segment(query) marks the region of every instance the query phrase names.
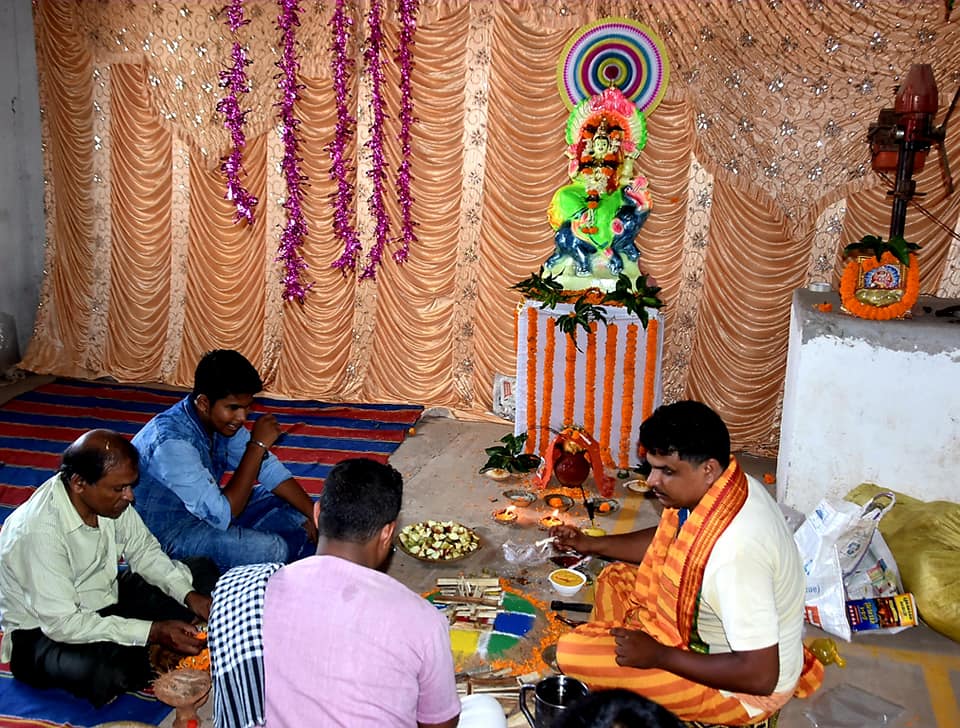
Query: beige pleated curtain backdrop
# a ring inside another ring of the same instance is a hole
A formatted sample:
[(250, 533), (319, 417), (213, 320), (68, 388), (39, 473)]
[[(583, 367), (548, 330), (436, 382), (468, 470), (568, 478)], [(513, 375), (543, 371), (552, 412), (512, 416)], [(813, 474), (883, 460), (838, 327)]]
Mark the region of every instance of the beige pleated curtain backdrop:
[[(328, 148), (337, 122), (330, 70), (332, 2), (304, 2), (300, 29), (302, 166), (309, 180), (305, 210), (310, 231), (303, 250), (314, 286), (303, 306), (283, 302), (277, 254), (285, 191), (278, 164), (283, 152), (276, 121), (277, 4), (245, 2), (249, 24), (238, 33), (250, 56), (245, 185), (260, 198), (255, 225), (235, 224), (217, 165), (230, 140), (215, 109), (232, 39), (219, 11), (225, 3), (37, 0), (34, 4), (45, 152), (47, 265), (35, 331), (22, 366), (36, 372), (189, 386), (197, 358), (213, 347), (237, 348), (261, 368), (272, 394), (333, 400), (422, 403), (481, 417), (491, 407), (493, 374), (515, 372), (514, 313), (519, 296), (508, 288), (537, 269), (553, 249), (545, 212), (553, 191), (566, 180), (563, 134), (567, 113), (556, 88), (556, 63), (568, 38), (584, 23), (610, 14), (631, 17), (652, 27), (664, 39), (673, 68), (667, 95), (649, 119), (649, 143), (639, 162), (650, 178), (656, 206), (639, 238), (643, 265), (662, 286), (666, 303), (665, 398), (697, 397), (718, 408), (730, 426), (735, 446), (769, 454), (777, 448), (791, 293), (812, 280), (838, 281), (841, 247), (867, 233), (887, 235), (890, 211), (885, 184), (870, 172), (865, 133), (881, 107), (892, 106), (895, 85), (915, 61), (933, 64), (944, 109), (960, 81), (960, 19), (947, 20), (944, 2), (682, 2), (502, 2), (421, 0), (414, 56), (413, 198), (418, 240), (402, 268), (387, 258), (373, 282), (330, 268), (342, 250), (333, 236)], [(949, 232), (958, 226), (960, 193), (946, 198), (935, 154), (917, 179), (929, 217), (910, 209), (906, 237), (922, 244), (922, 292), (960, 296), (960, 248)], [(359, 122), (350, 150), (356, 169), (357, 226), (366, 251), (372, 242), (369, 137), (371, 90), (362, 62), (367, 1), (349, 3), (353, 22), (351, 104)], [(386, 2), (386, 154), (391, 167), (386, 204), (397, 234), (399, 213), (392, 180), (400, 154), (397, 141), (399, 100), (394, 3)], [(947, 143), (954, 169), (960, 170), (960, 118), (956, 118)]]

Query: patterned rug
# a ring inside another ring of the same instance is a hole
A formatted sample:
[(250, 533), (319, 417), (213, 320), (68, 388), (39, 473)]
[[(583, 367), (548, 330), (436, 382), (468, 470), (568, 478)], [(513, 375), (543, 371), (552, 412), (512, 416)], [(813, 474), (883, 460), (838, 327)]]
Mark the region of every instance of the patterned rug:
[[(63, 449), (88, 429), (107, 428), (132, 436), (153, 416), (179, 401), (184, 394), (167, 390), (92, 382), (58, 380), (21, 395), (0, 407), (0, 523), (58, 468)], [(286, 433), (272, 450), (291, 471), (308, 493), (318, 496), (324, 479), (332, 466), (344, 458), (364, 456), (386, 463), (423, 411), (418, 405), (344, 404), (257, 398), (255, 412), (273, 412)]]

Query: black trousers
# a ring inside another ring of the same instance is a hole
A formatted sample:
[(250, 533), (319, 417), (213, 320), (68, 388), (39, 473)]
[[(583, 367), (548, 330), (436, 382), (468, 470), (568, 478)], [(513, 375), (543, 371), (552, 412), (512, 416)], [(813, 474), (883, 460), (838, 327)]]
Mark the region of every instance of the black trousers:
[[(141, 689), (147, 686), (155, 676), (150, 663), (148, 647), (144, 646), (125, 646), (110, 642), (96, 642), (77, 644), (56, 642), (46, 637), (39, 628), (28, 630), (17, 630), (12, 633), (12, 653), (10, 668), (14, 677), (36, 688), (61, 688), (100, 707), (124, 692)], [(153, 621), (174, 620), (191, 621), (196, 617), (191, 611), (137, 575), (125, 570), (118, 577), (118, 602), (99, 611), (100, 616), (117, 616)], [(200, 557), (181, 560), (191, 569), (195, 591), (210, 596), (219, 574), (217, 567), (210, 559)]]

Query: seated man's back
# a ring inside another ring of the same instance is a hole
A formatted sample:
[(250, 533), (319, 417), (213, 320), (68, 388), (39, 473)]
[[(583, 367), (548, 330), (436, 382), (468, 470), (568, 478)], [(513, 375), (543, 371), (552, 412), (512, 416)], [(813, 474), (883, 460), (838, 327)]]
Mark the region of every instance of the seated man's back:
[(334, 556), (314, 556), (283, 568), (269, 580), (264, 609), (264, 662), (266, 678), (266, 711), (269, 725), (380, 726), (414, 726), (418, 723), (440, 723), (459, 713), (447, 622), (431, 604), (388, 575)]
[(299, 728), (304, 725), (357, 728), (506, 728), (502, 706), (489, 695), (458, 696), (447, 620), (430, 603), (384, 572), (391, 555), (402, 498), (402, 477), (393, 467), (360, 457), (339, 462), (327, 476), (318, 509), (318, 554), (281, 569), (267, 581), (263, 611), (263, 641), (266, 723), (272, 728)]

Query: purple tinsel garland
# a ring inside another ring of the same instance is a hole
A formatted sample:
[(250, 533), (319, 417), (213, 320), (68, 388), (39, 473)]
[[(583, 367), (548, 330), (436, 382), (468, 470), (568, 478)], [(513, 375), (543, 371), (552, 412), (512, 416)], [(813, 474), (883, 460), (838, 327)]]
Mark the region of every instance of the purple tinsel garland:
[[(348, 27), (351, 23), (345, 12), (345, 0), (338, 0), (332, 23), (334, 38), (332, 67), (338, 119), (334, 141), (329, 147), (332, 164), (330, 177), (338, 182), (334, 202), (334, 232), (344, 245), (344, 251), (332, 265), (345, 273), (347, 269), (355, 270), (361, 248), (358, 236), (351, 224), (353, 212), (353, 186), (349, 180), (350, 167), (342, 155), (356, 124), (347, 107), (347, 79), (352, 63), (347, 56)], [(384, 76), (381, 60), (383, 49), (382, 14), (382, 0), (372, 0), (368, 20), (370, 36), (365, 58), (371, 78), (372, 111), (371, 138), (367, 145), (371, 153), (372, 164), (368, 176), (373, 180), (373, 190), (369, 202), (369, 210), (375, 221), (375, 239), (360, 279), (375, 278), (389, 235), (390, 219), (384, 204), (384, 184), (386, 180), (386, 166), (383, 143), (385, 108), (382, 92)], [(397, 240), (401, 245), (392, 255), (399, 265), (407, 260), (411, 243), (416, 241), (412, 211), (410, 160), (411, 152), (411, 127), (414, 122), (411, 86), (413, 37), (415, 32), (418, 0), (399, 0), (398, 11), (401, 26), (397, 55), (400, 72), (401, 107), (399, 138), (402, 156), (396, 179), (398, 201), (401, 212), (401, 233)]]
[[(239, 97), (251, 90), (244, 70), (251, 62), (247, 57), (244, 49), (239, 42), (234, 41), (231, 54), (232, 66), (227, 70), (219, 72), (220, 86), (228, 90), (227, 95), (217, 103), (216, 110), (225, 116), (224, 126), (230, 131), (232, 146), (231, 152), (221, 160), (220, 169), (226, 177), (226, 191), (225, 198), (235, 203), (235, 221), (246, 219), (248, 224), (254, 224), (254, 208), (259, 200), (248, 192), (239, 179), (243, 171), (242, 152), (245, 145), (244, 123), (248, 112), (240, 109)], [(226, 8), (227, 20), (231, 33), (235, 36), (240, 27), (250, 22), (243, 17), (243, 0), (232, 0), (231, 4)]]
[(371, 0), (368, 22), (370, 35), (365, 57), (371, 78), (372, 111), (371, 138), (367, 145), (371, 153), (372, 162), (368, 176), (372, 179), (373, 185), (372, 193), (368, 203), (370, 213), (375, 221), (375, 240), (368, 254), (368, 262), (361, 275), (361, 279), (374, 278), (389, 236), (390, 220), (388, 212), (384, 205), (384, 184), (386, 177), (383, 141), (384, 111), (384, 100), (382, 94), (384, 75), (381, 63), (381, 56), (383, 45), (382, 20), (382, 0)]
[(410, 164), (411, 150), (411, 127), (414, 120), (411, 87), (411, 78), (413, 63), (412, 49), (416, 27), (418, 0), (399, 0), (398, 12), (401, 24), (397, 55), (400, 71), (400, 83), (401, 99), (399, 140), (402, 154), (402, 160), (398, 170), (396, 181), (398, 201), (400, 206), (402, 223), (399, 240), (400, 246), (393, 254), (394, 259), (399, 265), (407, 260), (410, 245), (417, 240), (414, 230), (415, 224), (412, 219), (412, 205)]
[(281, 61), (276, 62), (282, 73), (278, 74), (278, 86), (282, 92), (282, 100), (278, 103), (284, 149), (281, 165), (287, 188), (287, 194), (284, 206), (287, 212), (287, 221), (280, 237), (278, 260), (284, 264), (283, 284), (285, 300), (303, 303), (307, 292), (312, 288), (312, 283), (304, 286), (303, 273), (308, 267), (301, 254), (302, 245), (308, 231), (302, 207), (303, 191), (307, 178), (300, 170), (297, 128), (301, 122), (294, 116), (294, 105), (302, 85), (297, 83), (297, 75), (300, 67), (295, 48), (295, 27), (299, 26), (300, 0), (277, 0), (281, 10), (277, 21), (282, 37)]
[(331, 69), (336, 102), (337, 120), (334, 139), (329, 148), (331, 163), (330, 177), (338, 184), (333, 200), (333, 227), (336, 238), (341, 241), (344, 247), (343, 254), (331, 265), (345, 274), (347, 269), (355, 270), (361, 247), (361, 243), (352, 223), (353, 211), (353, 186), (350, 181), (351, 165), (344, 158), (344, 152), (352, 135), (356, 121), (349, 111), (347, 104), (348, 96), (348, 77), (353, 63), (346, 52), (350, 33), (348, 27), (352, 22), (345, 10), (346, 0), (337, 0), (332, 22), (334, 41), (332, 49)]

